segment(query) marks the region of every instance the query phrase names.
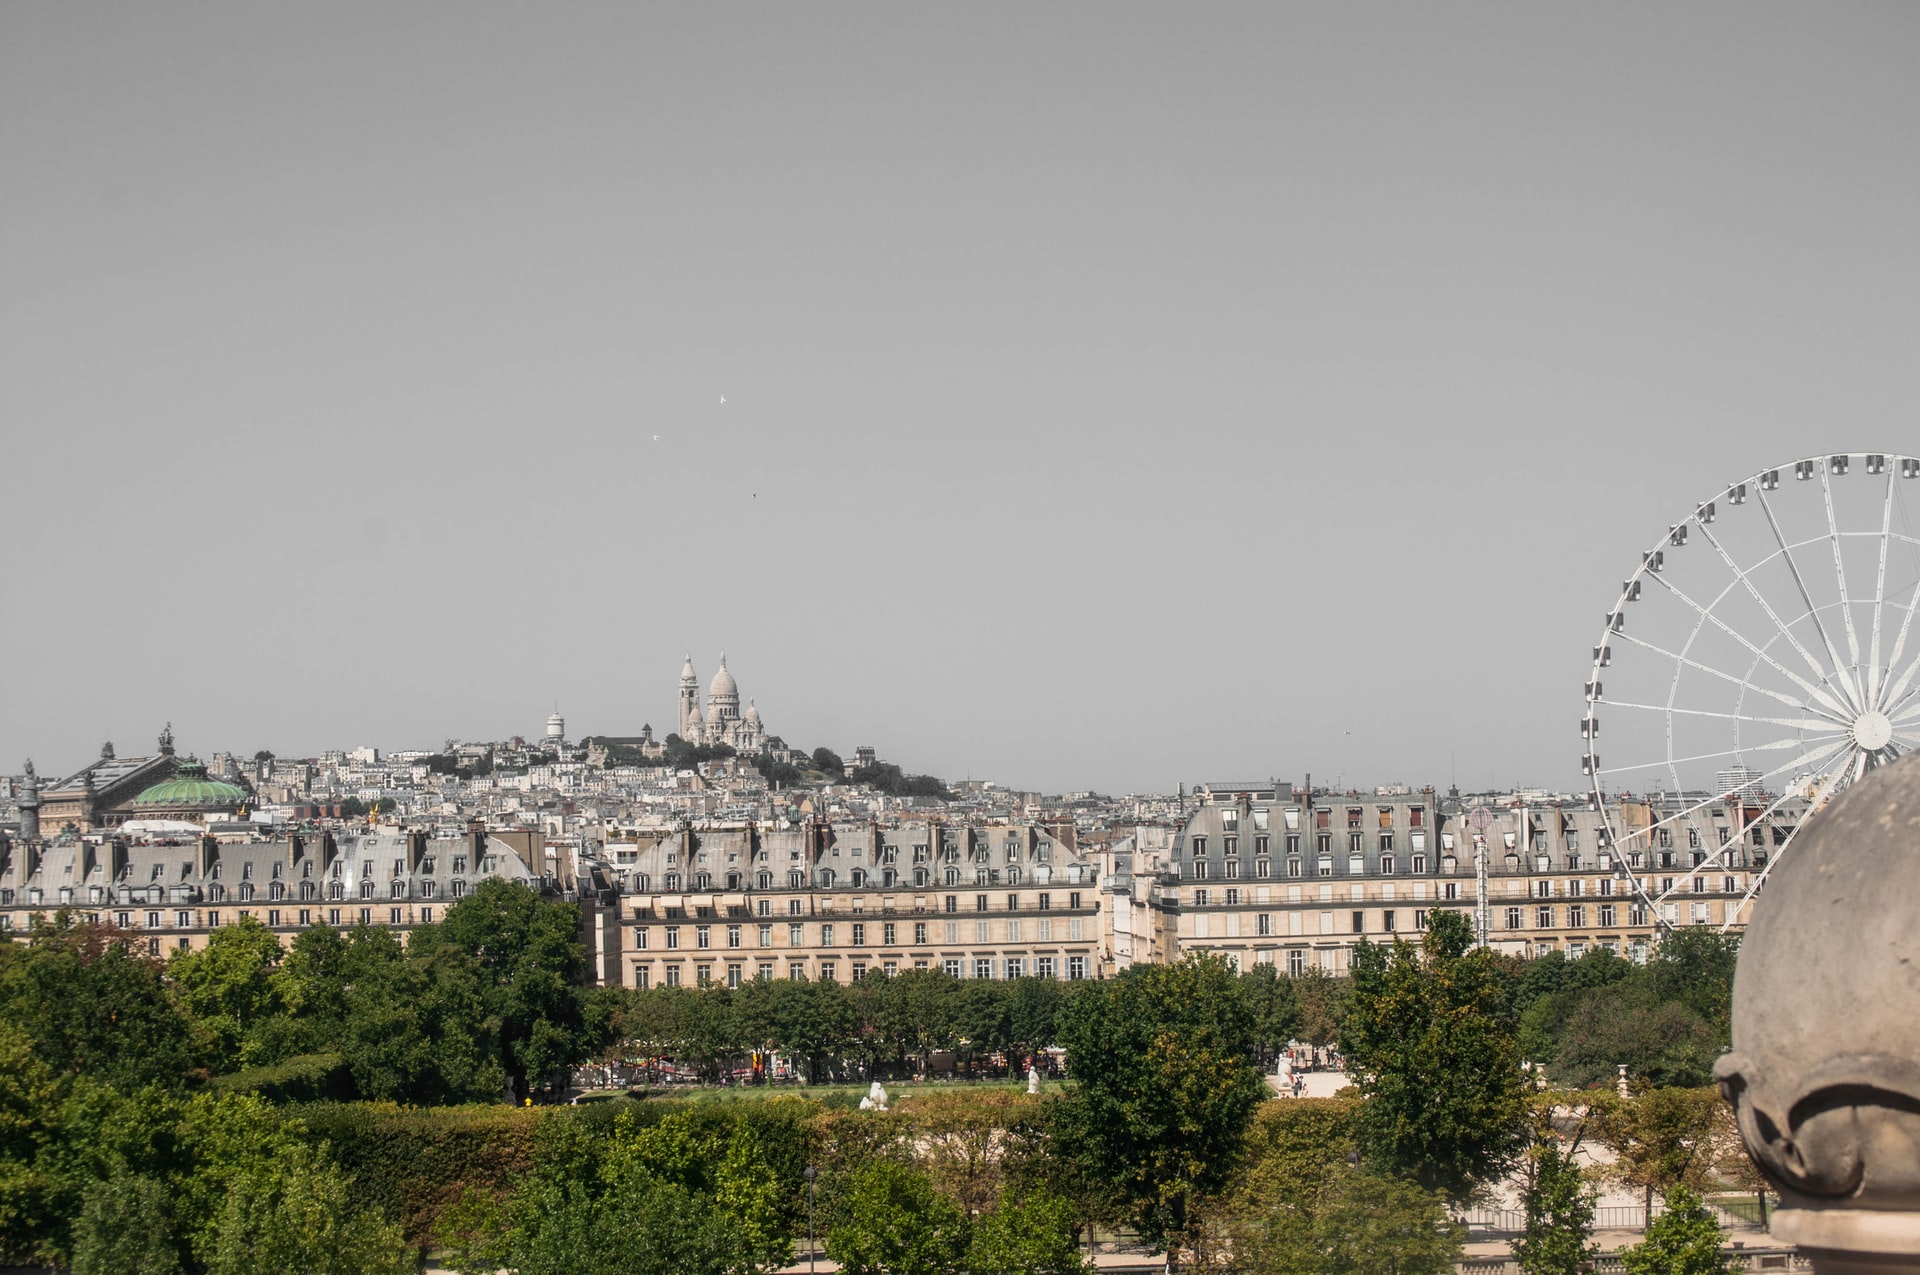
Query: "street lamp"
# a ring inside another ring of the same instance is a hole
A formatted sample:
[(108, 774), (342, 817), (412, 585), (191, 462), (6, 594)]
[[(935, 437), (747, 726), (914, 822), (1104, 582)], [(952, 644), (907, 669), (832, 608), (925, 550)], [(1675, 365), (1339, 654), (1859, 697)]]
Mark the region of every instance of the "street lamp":
[(808, 1260), (808, 1269), (811, 1274), (815, 1268), (814, 1213), (814, 1194), (817, 1169), (809, 1163), (802, 1172), (808, 1187), (808, 1239), (809, 1245)]

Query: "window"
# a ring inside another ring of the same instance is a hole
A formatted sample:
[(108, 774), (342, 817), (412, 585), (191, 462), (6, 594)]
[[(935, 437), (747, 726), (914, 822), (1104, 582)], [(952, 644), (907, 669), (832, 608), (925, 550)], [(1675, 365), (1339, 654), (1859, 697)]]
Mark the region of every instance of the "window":
[(1306, 964), (1304, 951), (1297, 949), (1287, 951), (1286, 967), (1289, 975), (1295, 977), (1304, 975)]
[(795, 898), (787, 900), (787, 914), (790, 916), (798, 916), (802, 915), (802, 900)]
[(793, 981), (803, 981), (805, 977), (805, 967), (804, 962), (792, 961), (788, 963), (788, 980)]
[(1260, 936), (1270, 936), (1273, 932), (1271, 914), (1262, 913), (1257, 916), (1256, 933)]
[(1426, 855), (1417, 853), (1410, 856), (1410, 871), (1415, 874), (1424, 874), (1427, 869)]
[(896, 945), (896, 923), (888, 922), (883, 924), (882, 944), (891, 947)]
[(1025, 961), (1021, 958), (1010, 957), (1006, 959), (1005, 967), (1007, 980), (1022, 978), (1025, 972)]
[(1227, 906), (1237, 906), (1240, 901), (1240, 891), (1236, 888), (1228, 888), (1225, 892), (1225, 902)]
[(1043, 893), (1038, 896), (1037, 906), (1039, 910), (1045, 911), (1051, 909), (1051, 894)]
[(1505, 925), (1508, 930), (1517, 930), (1525, 928), (1524, 921), (1524, 909), (1516, 907), (1505, 908)]
[(835, 928), (833, 924), (828, 923), (821, 926), (821, 945), (829, 947), (833, 946), (835, 942)]
[(976, 912), (985, 912), (989, 910), (988, 895), (976, 895)]
[(788, 943), (790, 947), (803, 947), (803, 926), (799, 923), (789, 923), (788, 928)]
[(1382, 929), (1387, 932), (1393, 932), (1396, 928), (1396, 915), (1394, 910), (1385, 910), (1382, 915)]
[(1598, 925), (1609, 928), (1617, 925), (1615, 905), (1608, 903), (1599, 905), (1598, 910)]
[(865, 946), (865, 937), (866, 927), (864, 923), (853, 923), (852, 928), (852, 945), (856, 947)]
[(680, 926), (667, 926), (665, 930), (665, 945), (667, 949), (677, 949), (680, 945)]
[(944, 973), (951, 978), (960, 979), (963, 975), (963, 962), (958, 959), (948, 959), (943, 961), (942, 968)]
[(741, 985), (743, 968), (741, 964), (730, 962), (727, 966), (727, 984), (729, 988), (737, 989)]
[(648, 946), (649, 931), (647, 926), (634, 926), (633, 931), (633, 945), (636, 950), (645, 950)]
[(914, 943), (924, 945), (927, 941), (927, 925), (923, 922), (916, 922), (914, 925)]
[(1086, 958), (1082, 956), (1069, 956), (1068, 961), (1068, 980), (1073, 981), (1080, 981), (1086, 979)]
[(1208, 878), (1209, 874), (1209, 865), (1207, 861), (1201, 860), (1193, 863), (1193, 874), (1195, 878), (1203, 880)]
[(1554, 922), (1553, 915), (1554, 909), (1550, 906), (1536, 908), (1536, 924), (1538, 928), (1547, 929), (1553, 928)]
[(1290, 878), (1299, 878), (1301, 874), (1301, 860), (1297, 857), (1289, 857), (1286, 862), (1286, 875)]
[(650, 985), (650, 970), (645, 967), (636, 967), (634, 971), (634, 986), (642, 990), (648, 989)]
[(1449, 881), (1442, 883), (1442, 897), (1450, 901), (1458, 898), (1458, 882)]
[(1021, 934), (1020, 921), (1015, 918), (1009, 918), (1006, 923), (1006, 933), (1008, 942), (1021, 942)]
[(1351, 931), (1356, 934), (1361, 934), (1365, 932), (1364, 919), (1364, 912), (1360, 911), (1353, 911), (1351, 914)]
[(758, 941), (757, 946), (764, 948), (772, 946), (773, 927), (769, 924), (763, 924), (758, 927), (757, 937)]
[(677, 965), (669, 965), (665, 972), (667, 986), (676, 988), (681, 986), (681, 968)]
[(822, 982), (832, 982), (837, 981), (837, 963), (830, 960), (821, 962), (820, 969), (820, 977)]
[(973, 977), (977, 979), (985, 979), (990, 980), (992, 976), (992, 958), (975, 958), (974, 963), (974, 970)]
[(1226, 856), (1236, 856), (1238, 853), (1238, 840), (1237, 836), (1225, 836), (1223, 839), (1223, 851)]
[(1570, 928), (1586, 928), (1586, 905), (1574, 904), (1568, 907), (1567, 923)]
[(1192, 900), (1195, 907), (1203, 907), (1209, 905), (1209, 891), (1205, 888), (1195, 888), (1192, 893)]
[(1427, 927), (1427, 911), (1423, 909), (1416, 909), (1414, 912), (1414, 928), (1419, 931), (1424, 931)]
[(700, 949), (707, 949), (711, 947), (711, 927), (706, 925), (696, 926), (696, 946)]

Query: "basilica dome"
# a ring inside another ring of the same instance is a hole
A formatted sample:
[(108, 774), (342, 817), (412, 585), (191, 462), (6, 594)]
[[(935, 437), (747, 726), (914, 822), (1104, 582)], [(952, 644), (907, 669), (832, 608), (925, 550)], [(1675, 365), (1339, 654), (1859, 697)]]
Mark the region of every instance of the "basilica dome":
[(711, 681), (708, 692), (709, 700), (724, 698), (737, 700), (739, 693), (737, 683), (725, 666), (724, 656), (721, 665)]

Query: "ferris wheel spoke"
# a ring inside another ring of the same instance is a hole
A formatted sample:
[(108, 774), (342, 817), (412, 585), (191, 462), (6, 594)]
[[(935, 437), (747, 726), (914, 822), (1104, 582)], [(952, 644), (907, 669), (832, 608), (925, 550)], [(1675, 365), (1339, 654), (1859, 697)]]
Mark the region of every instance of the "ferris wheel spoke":
[(1780, 549), (1782, 557), (1809, 612), (1816, 630), (1826, 648), (1836, 677), (1842, 666), (1838, 651), (1819, 617), (1803, 578), (1782, 533), (1769, 501), (1763, 489), (1757, 495), (1768, 524)]
[(1827, 780), (1824, 785), (1817, 783), (1810, 785), (1808, 809), (1789, 831), (1784, 841), (1773, 849), (1765, 867), (1754, 876), (1739, 902), (1730, 909), (1722, 925), (1722, 931), (1739, 922), (1746, 909), (1808, 822), (1817, 812), (1822, 803), (1838, 786), (1836, 773), (1852, 769), (1853, 759), (1850, 750), (1814, 776), (1816, 780)]
[[(1611, 635), (1627, 643), (1768, 697), (1798, 711), (1814, 712), (1818, 710), (1783, 693), (1747, 680), (1670, 650), (1621, 630)], [(1845, 725), (1848, 719), (1835, 715), (1832, 719), (1835, 725)]]
[(1708, 608), (1704, 607), (1659, 573), (1653, 577), (1673, 596), (1691, 608), (1704, 620), (1710, 623), (1778, 672), (1792, 681), (1808, 695), (1841, 713), (1846, 713), (1846, 706), (1836, 701), (1818, 686), (1809, 682), (1775, 660), (1760, 647), (1735, 630)]
[(1609, 708), (1624, 708), (1691, 716), (1777, 725), (1794, 729), (1827, 728), (1840, 724), (1829, 718), (1799, 718), (1763, 717), (1746, 714), (1682, 708), (1604, 699), (1603, 704)]
[[(1746, 571), (1740, 568), (1719, 540), (1703, 523), (1700, 528), (1702, 534), (1714, 548), (1738, 581), (1818, 677), (1825, 678), (1828, 672), (1783, 621), (1770, 603), (1757, 588)], [(1775, 538), (1779, 540), (1779, 529), (1774, 525)], [(1779, 542), (1783, 554), (1786, 548), (1783, 540)], [(1771, 526), (1770, 510), (1768, 515)]]
[(1889, 551), (1892, 540), (1892, 521), (1894, 486), (1894, 469), (1890, 466), (1887, 470), (1880, 538), (1868, 663), (1865, 671), (1866, 685), (1862, 704), (1869, 706), (1877, 704), (1881, 681), (1881, 665), (1882, 617), (1886, 600), (1886, 580)]
[[(1783, 792), (1750, 819), (1744, 820), (1730, 835), (1728, 841), (1717, 847), (1702, 863), (1680, 870), (1689, 875), (1722, 870), (1731, 866), (1728, 861), (1733, 851), (1744, 846), (1746, 834), (1784, 806), (1791, 798), (1791, 794)], [(1670, 895), (1680, 891), (1677, 886), (1664, 891), (1657, 897), (1663, 903)], [(1676, 816), (1655, 826), (1671, 826), (1684, 816)], [(1695, 813), (1699, 807), (1685, 813)]]
[[(1743, 756), (1748, 753), (1782, 750), (1799, 746), (1806, 741), (1799, 739), (1785, 739), (1747, 747), (1677, 758), (1667, 758), (1620, 767), (1600, 769), (1595, 772), (1601, 775), (1618, 775), (1640, 770), (1671, 767), (1685, 764)], [(1832, 744), (1828, 744), (1802, 755), (1781, 769), (1793, 767)], [(1824, 738), (1834, 741), (1845, 739), (1845, 733), (1841, 732)]]
[[(1912, 592), (1891, 652), (1886, 662), (1889, 673), (1898, 665), (1903, 657), (1914, 619), (1916, 608), (1920, 608), (1920, 583), (1917, 583)], [(1880, 702), (1884, 712), (1904, 695), (1906, 684), (1914, 675), (1914, 668), (1920, 667), (1920, 661), (1916, 661), (1896, 683), (1889, 683), (1883, 690)]]
[(1864, 686), (1854, 681), (1860, 662), (1860, 645), (1851, 607), (1838, 524), (1833, 505), (1830, 466), (1823, 463), (1820, 467), (1822, 490), (1844, 626), (1848, 646), (1849, 658), (1845, 668), (1836, 668), (1835, 675), (1852, 685), (1855, 703), (1863, 707), (1869, 702), (1865, 697)]

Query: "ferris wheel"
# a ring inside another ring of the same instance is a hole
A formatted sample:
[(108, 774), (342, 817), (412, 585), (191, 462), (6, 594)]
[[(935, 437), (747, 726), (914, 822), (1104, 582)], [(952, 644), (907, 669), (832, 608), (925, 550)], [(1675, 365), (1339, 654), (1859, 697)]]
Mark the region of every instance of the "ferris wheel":
[[(1819, 455), (1754, 474), (1699, 504), (1644, 552), (1605, 619), (1585, 691), (1582, 764), (1619, 869), (1660, 926), (1670, 924), (1669, 897), (1690, 890), (1698, 874), (1728, 869), (1746, 855), (1737, 904), (1728, 901), (1722, 929), (1748, 919), (1751, 902), (1805, 825), (1836, 792), (1920, 743), (1920, 459), (1886, 452)], [(1724, 812), (1722, 839), (1692, 840), (1713, 811)], [(1676, 845), (1689, 848), (1675, 876), (1656, 876)]]

